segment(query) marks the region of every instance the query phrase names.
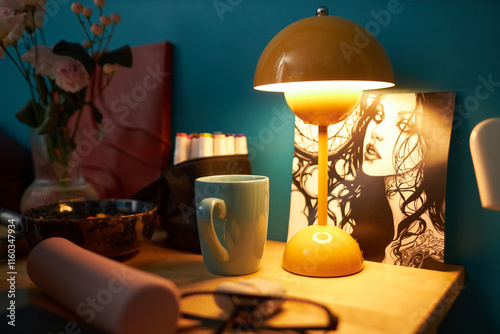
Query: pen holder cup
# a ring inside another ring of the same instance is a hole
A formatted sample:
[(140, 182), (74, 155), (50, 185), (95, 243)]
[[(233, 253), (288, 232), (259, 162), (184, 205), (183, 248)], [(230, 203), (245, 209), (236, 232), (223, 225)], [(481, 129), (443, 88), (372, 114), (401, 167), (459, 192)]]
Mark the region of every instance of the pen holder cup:
[(206, 157), (189, 160), (175, 165), (163, 171), (160, 179), (131, 197), (137, 199), (148, 200), (157, 203), (161, 224), (167, 233), (166, 243), (167, 247), (201, 254), (201, 250), (198, 232), (196, 213), (195, 193), (194, 191), (195, 179), (205, 176), (235, 174), (251, 174), (250, 164), (248, 155), (231, 155)]

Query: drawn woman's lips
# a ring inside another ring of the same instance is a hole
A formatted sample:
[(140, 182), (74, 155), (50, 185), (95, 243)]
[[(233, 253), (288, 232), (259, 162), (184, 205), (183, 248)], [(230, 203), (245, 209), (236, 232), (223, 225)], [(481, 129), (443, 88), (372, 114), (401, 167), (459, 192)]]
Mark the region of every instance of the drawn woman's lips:
[(366, 151), (364, 155), (365, 160), (372, 161), (376, 160), (381, 159), (381, 157), (377, 148), (372, 144), (370, 143), (366, 145)]

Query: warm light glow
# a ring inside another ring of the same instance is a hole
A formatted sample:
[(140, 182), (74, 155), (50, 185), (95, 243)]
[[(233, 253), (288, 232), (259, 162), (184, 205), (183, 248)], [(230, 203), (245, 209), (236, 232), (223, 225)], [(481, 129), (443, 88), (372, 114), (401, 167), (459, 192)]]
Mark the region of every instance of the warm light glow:
[(324, 80), (322, 81), (305, 81), (285, 82), (268, 84), (255, 86), (254, 89), (262, 91), (277, 92), (284, 92), (288, 90), (295, 89), (303, 89), (308, 86), (315, 89), (323, 87), (358, 87), (364, 90), (382, 89), (392, 87), (396, 84), (390, 82), (378, 81), (349, 80)]
[(288, 87), (285, 93), (285, 98), (292, 111), (301, 119), (306, 123), (318, 125), (329, 125), (337, 123), (348, 117), (358, 103), (362, 93), (361, 87), (349, 86), (323, 85), (314, 86), (316, 85), (295, 85)]
[(333, 240), (333, 236), (330, 233), (326, 232), (318, 232), (313, 235), (313, 239), (314, 241), (319, 243), (324, 244), (331, 242)]
[(59, 212), (72, 212), (73, 210), (74, 209), (70, 206), (66, 204), (62, 203), (60, 204), (59, 205)]

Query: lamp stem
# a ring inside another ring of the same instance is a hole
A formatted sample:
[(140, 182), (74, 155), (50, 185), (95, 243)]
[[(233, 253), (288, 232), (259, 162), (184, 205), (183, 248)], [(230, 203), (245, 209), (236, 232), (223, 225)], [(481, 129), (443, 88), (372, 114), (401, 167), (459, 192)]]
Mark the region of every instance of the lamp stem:
[(327, 226), (327, 209), (328, 187), (328, 125), (319, 125), (318, 156), (318, 224), (320, 226)]

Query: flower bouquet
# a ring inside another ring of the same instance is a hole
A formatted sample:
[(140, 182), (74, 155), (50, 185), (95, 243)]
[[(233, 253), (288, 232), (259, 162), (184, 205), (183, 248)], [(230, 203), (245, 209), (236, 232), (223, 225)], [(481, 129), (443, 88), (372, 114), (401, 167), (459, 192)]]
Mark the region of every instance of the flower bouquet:
[[(104, 0), (94, 0), (95, 10), (76, 2), (71, 5), (71, 9), (83, 29), (86, 39), (81, 43), (62, 41), (52, 46), (46, 46), (43, 31), (45, 8), (45, 0), (0, 0), (0, 58), (9, 58), (15, 65), (27, 83), (31, 98), (22, 109), (16, 113), (17, 119), (30, 127), (45, 152), (50, 171), (46, 170), (40, 174), (52, 173), (63, 190), (70, 182), (72, 162), (71, 157), (78, 144), (77, 138), (79, 121), (83, 112), (91, 112), (99, 128), (100, 138), (104, 135), (101, 124), (102, 115), (93, 102), (109, 84), (115, 71), (121, 66), (130, 67), (132, 63), (131, 49), (127, 46), (111, 51), (107, 50), (116, 26), (122, 19), (116, 12), (108, 16), (103, 14)], [(89, 85), (96, 80), (97, 71), (104, 77), (97, 79), (105, 82), (96, 93), (90, 94)], [(37, 198), (38, 205), (47, 204), (43, 199)], [(21, 205), (21, 209), (26, 209), (34, 204), (25, 206)], [(39, 173), (35, 162), (35, 174)]]

